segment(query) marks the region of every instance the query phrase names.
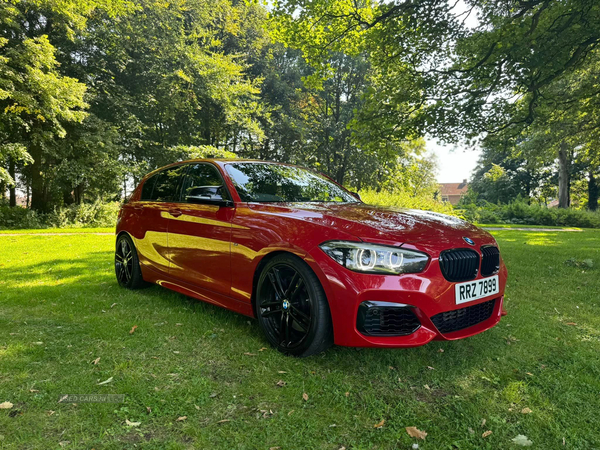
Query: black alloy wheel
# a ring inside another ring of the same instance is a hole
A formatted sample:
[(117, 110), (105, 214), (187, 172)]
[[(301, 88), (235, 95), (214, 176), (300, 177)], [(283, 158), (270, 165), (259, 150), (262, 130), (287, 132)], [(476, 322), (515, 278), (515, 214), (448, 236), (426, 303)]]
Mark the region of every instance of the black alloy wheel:
[(269, 261), (262, 271), (258, 282), (256, 294), (256, 314), (262, 329), (270, 343), (283, 353), (298, 356), (308, 356), (323, 351), (333, 343), (331, 319), (327, 300), (317, 277), (303, 261), (293, 255), (281, 254)]
[(132, 240), (128, 235), (122, 234), (117, 238), (115, 253), (115, 273), (120, 286), (130, 289), (136, 289), (144, 287), (147, 283), (144, 282), (139, 264), (138, 255)]

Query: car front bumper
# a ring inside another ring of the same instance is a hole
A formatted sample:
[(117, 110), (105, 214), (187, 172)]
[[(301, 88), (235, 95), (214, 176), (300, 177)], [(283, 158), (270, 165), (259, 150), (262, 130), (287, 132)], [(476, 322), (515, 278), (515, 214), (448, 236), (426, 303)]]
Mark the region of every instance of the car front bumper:
[[(389, 275), (364, 274), (350, 271), (342, 267), (317, 248), (310, 252), (305, 259), (319, 277), (329, 302), (333, 323), (335, 344), (343, 346), (366, 347), (411, 347), (423, 345), (433, 340), (453, 340), (465, 338), (482, 332), (496, 325), (503, 314), (503, 304), (507, 273), (504, 263), (500, 260), (499, 281), (499, 293), (494, 295), (470, 302), (457, 305), (455, 301), (455, 283), (447, 281), (442, 274), (437, 256), (432, 258), (424, 271), (417, 274)], [(382, 302), (380, 304), (402, 304), (407, 306), (419, 320), (420, 326), (411, 334), (400, 336), (378, 336), (365, 334), (357, 329), (357, 319), (360, 305), (364, 302)], [(450, 311), (456, 311), (482, 304), (495, 299), (490, 316), (472, 325), (456, 331), (441, 333), (431, 320), (434, 316)], [(477, 279), (485, 278), (478, 275)]]

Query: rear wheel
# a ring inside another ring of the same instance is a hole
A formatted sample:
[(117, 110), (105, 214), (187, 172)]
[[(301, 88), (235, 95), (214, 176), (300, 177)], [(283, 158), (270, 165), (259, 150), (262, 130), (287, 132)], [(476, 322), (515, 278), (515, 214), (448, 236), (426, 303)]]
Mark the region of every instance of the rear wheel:
[(130, 289), (138, 289), (149, 285), (143, 279), (139, 263), (138, 255), (132, 240), (128, 235), (123, 234), (117, 238), (115, 253), (115, 271), (118, 282), (120, 286)]
[(305, 263), (293, 255), (282, 254), (275, 257), (267, 263), (260, 275), (257, 286), (255, 308), (259, 323), (270, 343), (280, 351), (286, 354), (303, 357), (322, 352), (332, 345), (333, 341), (332, 323), (328, 304), (324, 291), (317, 277)]

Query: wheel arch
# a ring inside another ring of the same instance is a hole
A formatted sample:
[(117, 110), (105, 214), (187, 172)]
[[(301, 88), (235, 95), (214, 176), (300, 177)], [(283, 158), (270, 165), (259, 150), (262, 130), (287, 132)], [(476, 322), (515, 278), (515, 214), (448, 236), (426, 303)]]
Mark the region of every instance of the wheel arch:
[(251, 300), (252, 310), (255, 317), (256, 317), (256, 291), (259, 278), (265, 266), (274, 258), (279, 255), (289, 255), (294, 257), (314, 273), (322, 288), (330, 310), (331, 312), (331, 304), (326, 287), (323, 284), (322, 278), (304, 258), (296, 253), (284, 250), (275, 250), (263, 256), (258, 263), (254, 271), (252, 285)]

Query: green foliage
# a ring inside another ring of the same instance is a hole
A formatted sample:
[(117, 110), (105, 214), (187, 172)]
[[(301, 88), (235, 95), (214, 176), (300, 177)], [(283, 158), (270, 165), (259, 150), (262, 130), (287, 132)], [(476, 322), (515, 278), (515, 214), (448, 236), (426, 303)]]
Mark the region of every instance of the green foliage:
[(74, 204), (67, 206), (55, 207), (51, 212), (45, 213), (41, 213), (21, 207), (11, 207), (4, 205), (0, 205), (0, 229), (36, 229), (49, 228), (114, 227), (116, 224), (117, 215), (121, 205), (119, 202), (113, 202), (105, 203), (97, 201), (93, 203)]
[(233, 159), (237, 158), (236, 154), (232, 152), (207, 145), (202, 145), (200, 146), (178, 146), (168, 149), (168, 156), (171, 162), (179, 160), (198, 159), (210, 158)]
[(368, 204), (382, 206), (405, 208), (427, 210), (457, 216), (459, 216), (460, 211), (455, 210), (450, 203), (436, 200), (432, 196), (426, 195), (419, 195), (415, 196), (403, 191), (390, 192), (388, 191), (377, 191), (371, 188), (367, 188), (359, 191), (362, 201)]
[(93, 228), (104, 227), (114, 227), (116, 224), (117, 215), (121, 206), (119, 202), (104, 203), (97, 201), (93, 203), (85, 203), (63, 207), (55, 207), (53, 211), (45, 215), (45, 221), (48, 227), (54, 228), (79, 227), (89, 227)]
[(500, 224), (504, 223), (511, 224), (562, 226), (590, 228), (600, 228), (600, 213), (582, 210), (555, 208), (549, 208), (543, 205), (529, 204), (519, 199), (507, 204), (494, 204), (485, 202), (477, 204), (460, 204), (457, 208), (457, 212), (470, 222), (488, 224)]
[(42, 216), (35, 211), (20, 207), (8, 207), (10, 206), (0, 204), (0, 229), (36, 229), (45, 227), (45, 222)]

